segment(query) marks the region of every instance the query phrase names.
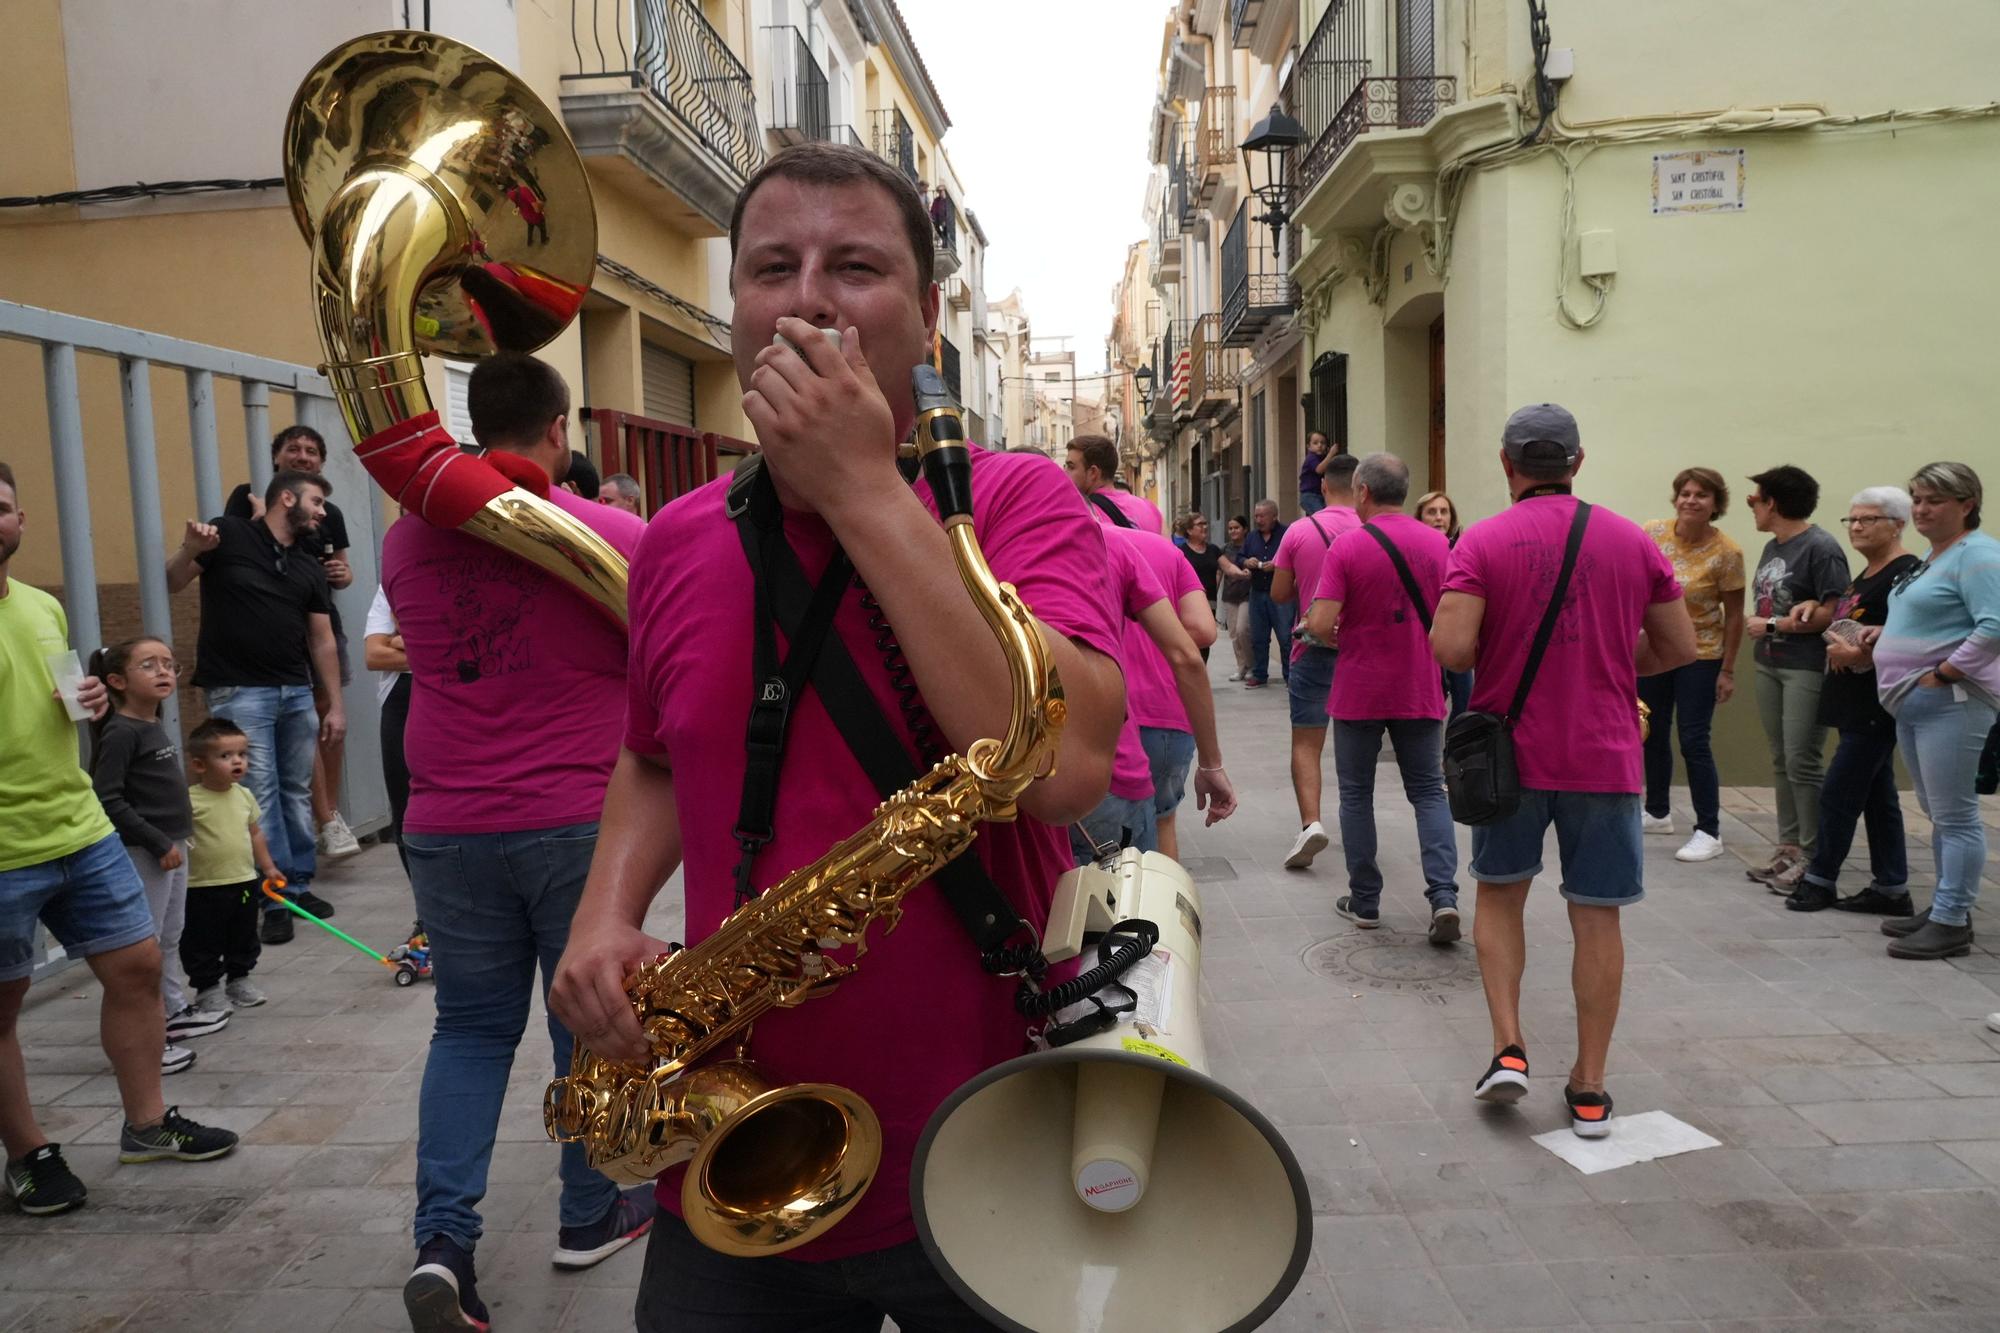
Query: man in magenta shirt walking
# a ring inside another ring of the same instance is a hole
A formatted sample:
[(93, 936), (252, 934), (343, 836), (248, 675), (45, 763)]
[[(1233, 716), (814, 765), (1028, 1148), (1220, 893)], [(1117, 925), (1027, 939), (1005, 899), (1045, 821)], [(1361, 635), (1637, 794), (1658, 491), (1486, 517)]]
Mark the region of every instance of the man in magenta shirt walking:
[[(1473, 829), (1471, 870), (1478, 883), (1475, 941), (1493, 1029), (1495, 1058), (1474, 1089), (1481, 1100), (1513, 1102), (1527, 1091), (1528, 1062), (1518, 1017), (1525, 956), (1523, 915), (1532, 879), (1542, 871), (1545, 831), (1555, 825), (1575, 955), (1572, 972), (1579, 1045), (1565, 1091), (1576, 1133), (1590, 1138), (1608, 1135), (1612, 1104), (1604, 1089), (1605, 1064), (1620, 1001), (1624, 957), (1618, 910), (1643, 898), (1640, 813), (1643, 771), (1635, 680), (1694, 660), (1695, 638), (1672, 567), (1638, 524), (1594, 506), (1554, 632), (1512, 734), (1523, 795), (1515, 815)], [(1514, 502), (1511, 508), (1466, 530), (1453, 551), (1431, 637), (1436, 660), (1450, 671), (1477, 668), (1471, 710), (1504, 716), (1510, 707), (1541, 620), (1555, 588), (1577, 505), (1571, 485), (1585, 458), (1575, 419), (1561, 407), (1542, 403), (1516, 411), (1503, 430), (1501, 462)]]
[[(625, 635), (617, 625), (556, 578), (468, 534), (404, 515), (383, 543), (383, 585), (405, 645), (413, 687), (404, 748), (411, 782), (402, 843), (418, 911), (434, 951), (437, 1020), (419, 1096), (414, 1232), (419, 1257), (405, 1288), (405, 1303), (417, 1327), (485, 1327), (472, 1258), (483, 1228), (479, 1210), (514, 1053), (526, 1029), (537, 965), (545, 991), (562, 952), (594, 849), (605, 786), (616, 758), (625, 688)], [(580, 499), (556, 484), (569, 463), (567, 387), (554, 369), (528, 355), (500, 354), (479, 363), (467, 387), (474, 436), (507, 475), (573, 515), (629, 557), (646, 527), (635, 515)], [(654, 1211), (643, 1190), (627, 1194), (587, 1165), (581, 1144), (562, 1148), (558, 1235), (552, 1259), (561, 1268), (589, 1268), (645, 1231)], [(557, 1074), (568, 1071), (572, 1035), (551, 1016), (548, 1026)]]
[(1336, 901), (1336, 910), (1364, 930), (1379, 926), (1383, 876), (1378, 863), (1373, 791), (1384, 732), (1393, 746), (1405, 793), (1413, 808), (1430, 913), (1429, 938), (1433, 944), (1452, 945), (1460, 936), (1456, 881), (1457, 847), (1443, 782), (1441, 748), (1445, 704), (1439, 672), (1433, 670), (1428, 631), (1451, 550), (1443, 534), (1403, 513), (1409, 490), (1409, 467), (1392, 454), (1376, 453), (1361, 461), (1353, 475), (1355, 510), (1366, 530), (1344, 535), (1325, 556), (1307, 623), (1316, 638), (1345, 643), (1325, 711), (1332, 717), (1341, 835), (1351, 891)]
[(1118, 446), (1107, 435), (1085, 434), (1072, 438), (1066, 453), (1065, 469), (1089, 505), (1115, 526), (1132, 528), (1163, 536), (1164, 522), (1160, 510), (1144, 498), (1117, 488), (1115, 482), (1121, 468)]
[[(1336, 671), (1338, 652), (1334, 639), (1322, 637), (1293, 635), (1286, 678), (1291, 720), (1290, 774), (1301, 825), (1283, 863), (1289, 869), (1306, 869), (1329, 841), (1321, 822), (1323, 782), (1322, 763), (1328, 724), (1327, 703)], [(1325, 503), (1319, 510), (1307, 512), (1285, 529), (1272, 562), (1271, 601), (1290, 607), (1293, 623), (1303, 625), (1319, 585), (1322, 562), (1336, 539), (1361, 525), (1354, 506), (1353, 480), (1359, 460), (1343, 453), (1325, 461)]]
[[(893, 166), (862, 150), (815, 142), (773, 156), (739, 193), (731, 229), (734, 362), (773, 494), (747, 513), (815, 586), (831, 568), (840, 593), (819, 666), (839, 644), (913, 768), (1008, 729), (1011, 693), (1005, 655), (963, 588), (928, 485), (900, 478), (895, 449), (916, 421), (911, 369), (926, 360), (938, 316), (934, 237), (919, 194)], [(677, 1216), (662, 1215), (654, 1229), (634, 1315), (640, 1333), (734, 1333), (742, 1329), (875, 1326), (886, 1314), (908, 1329), (971, 1330), (987, 1326), (935, 1271), (917, 1241), (908, 1183), (917, 1140), (933, 1111), (967, 1079), (1024, 1051), (1013, 979), (984, 971), (970, 935), (934, 883), (909, 893), (893, 934), (875, 926), (863, 964), (829, 993), (759, 1018), (749, 1054), (778, 1082), (832, 1081), (864, 1097), (882, 1124), (882, 1155), (870, 1190), (838, 1224), (779, 1259), (744, 1259), (705, 1249)], [(623, 744), (607, 792), (597, 853), (550, 1005), (603, 1056), (637, 1062), (648, 1054), (623, 979), (668, 946), (642, 930), (646, 909), (677, 868), (683, 873), (687, 941), (700, 942), (735, 908), (743, 848), (733, 834), (742, 805), (760, 599), (727, 499), (727, 479), (679, 498), (655, 517), (631, 566), (631, 668)], [(985, 826), (969, 853), (1039, 940), (1057, 879), (1072, 863), (1065, 827), (1094, 808), (1106, 789), (1125, 697), (1117, 666), (1118, 616), (1106, 593), (1106, 543), (1073, 486), (1049, 459), (971, 449), (974, 523), (995, 575), (1014, 584), (1042, 630), (1069, 707), (1055, 772), (1022, 794), (1017, 821)], [(768, 832), (749, 864), (749, 891), (759, 893), (869, 823), (880, 797), (828, 712), (815, 674), (793, 695)], [(662, 1204), (677, 1209), (683, 1169), (660, 1177)]]

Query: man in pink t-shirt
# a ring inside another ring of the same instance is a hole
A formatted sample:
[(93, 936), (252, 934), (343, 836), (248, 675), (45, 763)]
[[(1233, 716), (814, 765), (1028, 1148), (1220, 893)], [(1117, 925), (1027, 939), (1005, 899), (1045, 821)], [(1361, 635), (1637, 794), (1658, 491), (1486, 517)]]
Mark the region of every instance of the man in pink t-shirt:
[(1329, 841), (1321, 820), (1323, 781), (1322, 759), (1327, 733), (1327, 701), (1335, 675), (1338, 655), (1334, 640), (1316, 638), (1305, 628), (1307, 612), (1319, 586), (1322, 563), (1335, 540), (1359, 526), (1352, 483), (1358, 459), (1343, 453), (1325, 461), (1324, 481), (1325, 506), (1304, 514), (1286, 528), (1272, 561), (1271, 599), (1292, 607), (1293, 623), (1300, 628), (1292, 634), (1289, 670), (1286, 674), (1291, 719), (1290, 774), (1301, 826), (1284, 860), (1287, 869), (1306, 869)]
[[(750, 847), (748, 892), (762, 892), (868, 824), (880, 798), (819, 694), (836, 640), (911, 768), (1008, 730), (1011, 684), (1003, 651), (965, 591), (927, 484), (902, 481), (895, 453), (917, 418), (911, 372), (929, 353), (940, 307), (928, 221), (908, 180), (871, 153), (819, 142), (776, 154), (744, 186), (731, 234), (734, 360), (769, 491), (746, 514), (775, 558), (817, 586), (831, 568), (836, 606), (818, 668), (791, 697), (765, 843)], [(985, 1326), (933, 1269), (917, 1242), (908, 1182), (917, 1139), (935, 1109), (966, 1080), (1025, 1049), (1013, 980), (984, 971), (971, 936), (933, 883), (909, 893), (892, 934), (877, 923), (857, 971), (808, 1003), (761, 1016), (748, 1052), (776, 1082), (832, 1081), (864, 1097), (882, 1123), (882, 1155), (869, 1191), (842, 1220), (780, 1260), (741, 1259), (705, 1249), (676, 1216), (656, 1225), (634, 1315), (639, 1331), (843, 1326), (891, 1315), (942, 1330)], [(631, 567), (631, 661), (624, 747), (610, 781), (598, 850), (549, 1005), (607, 1058), (642, 1062), (648, 1055), (623, 979), (669, 947), (641, 928), (648, 906), (677, 868), (685, 885), (687, 941), (700, 943), (736, 908), (748, 722), (761, 691), (753, 671), (761, 612), (741, 530), (726, 508), (727, 479), (686, 494), (656, 516)], [(995, 575), (1014, 585), (1039, 625), (1067, 699), (1067, 719), (1054, 772), (1021, 795), (1017, 821), (984, 826), (970, 853), (1039, 941), (1057, 878), (1073, 863), (1064, 828), (1093, 809), (1107, 788), (1125, 696), (1117, 667), (1118, 615), (1106, 593), (1104, 539), (1072, 486), (1046, 458), (971, 450), (972, 519)], [(662, 1202), (677, 1209), (683, 1169), (659, 1178)]]
[[(1640, 526), (1605, 509), (1593, 508), (1551, 638), (1512, 733), (1523, 794), (1515, 815), (1473, 828), (1471, 870), (1478, 883), (1475, 938), (1493, 1026), (1495, 1057), (1474, 1088), (1481, 1100), (1513, 1102), (1526, 1093), (1528, 1067), (1519, 1020), (1519, 993), (1525, 955), (1523, 913), (1532, 878), (1542, 870), (1544, 835), (1552, 822), (1556, 828), (1575, 956), (1572, 971), (1579, 1049), (1565, 1090), (1575, 1132), (1588, 1138), (1608, 1135), (1612, 1109), (1603, 1078), (1622, 985), (1623, 951), (1618, 909), (1643, 897), (1640, 809), (1643, 776), (1635, 680), (1694, 660), (1695, 636), (1670, 564)], [(1476, 669), (1472, 711), (1506, 716), (1558, 577), (1578, 503), (1571, 484), (1585, 457), (1575, 419), (1562, 407), (1541, 403), (1515, 412), (1503, 430), (1501, 462), (1515, 504), (1467, 529), (1454, 548), (1431, 638), (1436, 660), (1448, 670)]]
[(1120, 471), (1120, 457), (1117, 445), (1105, 435), (1086, 434), (1073, 437), (1067, 449), (1065, 467), (1071, 479), (1090, 505), (1116, 526), (1132, 528), (1164, 536), (1164, 521), (1160, 510), (1150, 502), (1128, 491), (1118, 489), (1115, 483)]
[[(1336, 900), (1336, 910), (1365, 930), (1378, 927), (1383, 877), (1376, 860), (1375, 779), (1384, 732), (1393, 744), (1406, 796), (1414, 810), (1429, 910), (1429, 938), (1434, 945), (1450, 945), (1460, 937), (1456, 875), (1457, 849), (1441, 771), (1442, 720), (1446, 712), (1439, 673), (1433, 669), (1428, 632), (1451, 549), (1442, 534), (1405, 514), (1410, 478), (1408, 466), (1392, 454), (1378, 453), (1361, 460), (1353, 476), (1356, 510), (1366, 529), (1343, 536), (1325, 556), (1307, 623), (1315, 637), (1344, 644), (1326, 711), (1332, 718), (1341, 836), (1350, 892)], [(1403, 562), (1399, 569), (1384, 541)]]
[(1148, 767), (1155, 848), (1178, 860), (1176, 812), (1184, 793), (1191, 761), (1197, 765), (1195, 784), (1198, 809), (1209, 809), (1208, 825), (1227, 817), (1235, 808), (1235, 797), (1225, 774), (1215, 725), (1212, 693), (1200, 651), (1214, 640), (1216, 629), (1206, 596), (1190, 564), (1166, 537), (1104, 524), (1104, 537), (1115, 562), (1132, 564), (1130, 583), (1143, 583), (1151, 600), (1134, 610), (1129, 599), (1120, 652), (1127, 684), (1128, 730), (1135, 728)]
[[(401, 838), (418, 911), (435, 954), (436, 1023), (420, 1095), (414, 1232), (420, 1255), (404, 1292), (412, 1312), (450, 1299), (467, 1319), (480, 1317), (471, 1269), (487, 1172), (513, 1056), (527, 1025), (538, 960), (545, 989), (564, 946), (590, 863), (606, 786), (618, 749), (625, 684), (625, 636), (621, 628), (560, 580), (465, 532), (435, 526), (412, 514), (398, 519), (384, 541), (382, 582), (405, 646), (413, 688), (404, 742), (411, 787)], [(623, 555), (636, 550), (645, 525), (633, 515), (582, 500), (556, 484), (569, 463), (567, 387), (553, 367), (513, 352), (481, 361), (467, 386), (474, 435), (508, 474), (591, 527)], [(562, 1148), (556, 1265), (588, 1268), (646, 1231), (655, 1210), (644, 1190), (626, 1193), (587, 1165), (581, 1144)], [(571, 1034), (551, 1020), (555, 1070), (565, 1074), (571, 1061)]]

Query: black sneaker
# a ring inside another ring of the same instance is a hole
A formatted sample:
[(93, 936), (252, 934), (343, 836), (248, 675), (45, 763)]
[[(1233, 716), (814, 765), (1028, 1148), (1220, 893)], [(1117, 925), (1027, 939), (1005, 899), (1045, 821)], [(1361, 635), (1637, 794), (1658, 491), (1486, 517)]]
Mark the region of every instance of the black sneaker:
[(1929, 922), (1929, 907), (1920, 912), (1916, 912), (1906, 917), (1886, 919), (1879, 923), (1879, 932), (1892, 938), (1900, 938), (1914, 933)]
[(308, 888), (302, 888), (293, 901), (303, 910), (320, 919), (332, 918), (335, 914), (335, 908), (331, 903), (315, 894)]
[(265, 910), (260, 927), (260, 942), (265, 945), (278, 945), (292, 942), (295, 934), (295, 926), (290, 911), (283, 909)]
[(1577, 1092), (1565, 1083), (1565, 1099), (1571, 1111), (1573, 1132), (1583, 1138), (1602, 1138), (1611, 1134), (1612, 1098), (1606, 1093)]
[(229, 1022), (231, 1015), (228, 1011), (213, 1012), (200, 1009), (190, 1003), (166, 1019), (165, 1036), (169, 1043), (182, 1039), (207, 1035), (222, 1030)]
[(1877, 915), (1892, 918), (1910, 917), (1914, 911), (1912, 900), (1907, 891), (1897, 892), (1886, 891), (1872, 884), (1852, 896), (1840, 898), (1833, 904), (1834, 910), (1852, 913)]
[(142, 1131), (126, 1123), (121, 1132), (119, 1162), (129, 1164), (162, 1160), (205, 1161), (225, 1156), (237, 1146), (239, 1136), (231, 1131), (201, 1125), (180, 1115), (177, 1107), (169, 1107), (158, 1124)]
[(1817, 912), (1833, 907), (1837, 901), (1837, 892), (1831, 887), (1802, 882), (1784, 902), (1788, 910), (1800, 912)]
[(1428, 934), (1429, 942), (1435, 946), (1449, 946), (1456, 943), (1461, 937), (1460, 915), (1455, 905), (1436, 909), (1432, 913)]
[(647, 1233), (653, 1224), (657, 1209), (654, 1186), (647, 1184), (626, 1189), (603, 1218), (589, 1226), (561, 1228), (551, 1262), (558, 1268), (577, 1270), (594, 1266)]
[(76, 1209), (86, 1202), (87, 1192), (83, 1183), (68, 1167), (57, 1144), (48, 1143), (5, 1165), (5, 1189), (22, 1213), (34, 1216), (49, 1216)]
[(1509, 1045), (1493, 1058), (1491, 1065), (1475, 1086), (1474, 1099), (1504, 1104), (1510, 1104), (1521, 1099), (1528, 1090), (1529, 1065), (1524, 1050), (1517, 1045)]
[(434, 1236), (419, 1249), (416, 1264), (403, 1289), (403, 1299), (413, 1333), (439, 1333), (446, 1330), (490, 1330), (490, 1315), (477, 1295), (473, 1255), (444, 1236)]
[(1352, 921), (1361, 929), (1370, 930), (1378, 928), (1380, 923), (1379, 908), (1360, 909), (1353, 906), (1351, 896), (1343, 895), (1336, 900), (1336, 910), (1339, 915)]

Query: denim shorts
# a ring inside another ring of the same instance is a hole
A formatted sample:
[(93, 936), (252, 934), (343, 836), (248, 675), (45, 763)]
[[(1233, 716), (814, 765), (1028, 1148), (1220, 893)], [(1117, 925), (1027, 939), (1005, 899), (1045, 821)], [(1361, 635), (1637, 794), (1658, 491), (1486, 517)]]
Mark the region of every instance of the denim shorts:
[(0, 981), (14, 981), (31, 975), (35, 964), (35, 928), (38, 918), (72, 958), (108, 953), (158, 936), (142, 882), (115, 832), (68, 856), (0, 872)]
[(1471, 876), (1484, 883), (1511, 884), (1531, 879), (1542, 871), (1546, 831), (1554, 823), (1562, 871), (1561, 895), (1567, 900), (1586, 905), (1623, 907), (1643, 899), (1641, 816), (1642, 797), (1636, 793), (1577, 792), (1523, 789), (1519, 809), (1507, 820), (1472, 828)]
[(1150, 803), (1107, 794), (1091, 812), (1068, 829), (1069, 837), (1076, 865), (1096, 864), (1102, 851), (1113, 851), (1130, 846), (1142, 851), (1157, 850), (1157, 825)]
[(1171, 728), (1141, 726), (1139, 730), (1142, 747), (1148, 759), (1154, 786), (1153, 808), (1156, 818), (1171, 816), (1183, 799), (1190, 766), (1195, 756), (1195, 740), (1191, 733)]
[(1329, 723), (1328, 707), (1331, 687), (1338, 655), (1337, 650), (1308, 645), (1300, 656), (1291, 663), (1288, 684), (1291, 724), (1293, 728), (1326, 728)]

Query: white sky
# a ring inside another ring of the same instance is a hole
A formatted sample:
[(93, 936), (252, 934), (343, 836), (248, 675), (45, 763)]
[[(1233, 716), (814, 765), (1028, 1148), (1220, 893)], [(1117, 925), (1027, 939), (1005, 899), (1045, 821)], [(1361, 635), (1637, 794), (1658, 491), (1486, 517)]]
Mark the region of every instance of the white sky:
[(1017, 284), (1023, 293), (1036, 342), (1067, 333), (1080, 373), (1104, 368), (1104, 344), (1114, 316), (1112, 297), (1129, 245), (1146, 235), (1142, 212), (1149, 168), (1146, 138), (1167, 8), (1161, 0), (898, 0), (953, 125), (942, 141), (989, 241), (985, 283), (989, 300), (1002, 298)]

